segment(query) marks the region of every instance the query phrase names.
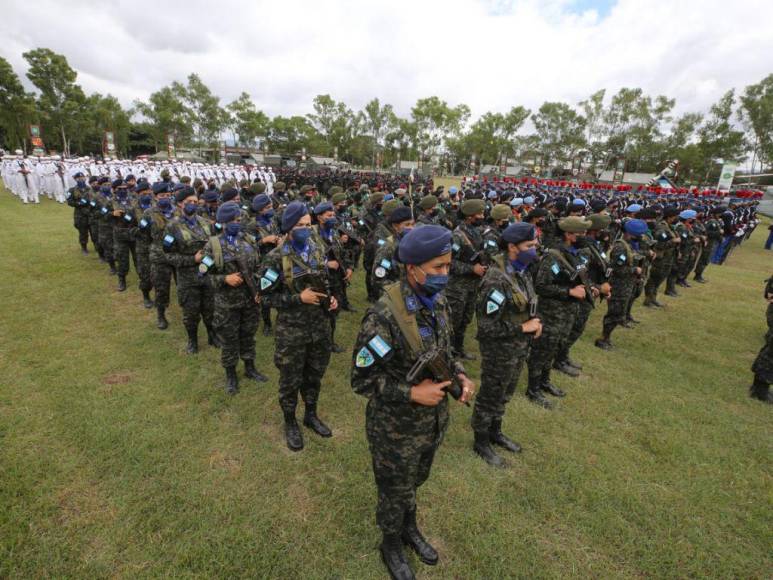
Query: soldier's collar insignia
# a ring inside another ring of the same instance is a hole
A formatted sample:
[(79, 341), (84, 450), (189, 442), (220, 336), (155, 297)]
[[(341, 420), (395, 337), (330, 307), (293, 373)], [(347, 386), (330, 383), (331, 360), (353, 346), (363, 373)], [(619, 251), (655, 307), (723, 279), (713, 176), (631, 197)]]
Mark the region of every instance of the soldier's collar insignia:
[(409, 312), (416, 312), (418, 309), (418, 304), (415, 296), (411, 295), (405, 297), (405, 301), (406, 307)]

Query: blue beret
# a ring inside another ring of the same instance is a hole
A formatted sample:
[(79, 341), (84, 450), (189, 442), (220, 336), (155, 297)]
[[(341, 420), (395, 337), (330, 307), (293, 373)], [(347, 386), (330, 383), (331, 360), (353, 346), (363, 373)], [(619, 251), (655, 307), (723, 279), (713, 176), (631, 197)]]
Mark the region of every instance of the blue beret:
[(457, 187), (453, 186), (449, 188), (449, 194), (454, 195), (458, 193), (458, 191)]
[(627, 206), (625, 210), (626, 212), (631, 213), (636, 213), (642, 209), (642, 206), (638, 204), (632, 204), (628, 206)]
[(410, 208), (404, 205), (400, 205), (391, 212), (386, 221), (391, 224), (404, 222), (413, 219), (412, 213)]
[(388, 193), (384, 195), (384, 197), (383, 201), (385, 202), (394, 199), (394, 195), (390, 193)]
[(134, 180), (136, 180), (136, 177), (132, 174), (130, 174), (125, 177), (125, 181)]
[(166, 193), (169, 191), (168, 184), (165, 182), (157, 182), (153, 184), (153, 192), (156, 196), (157, 195), (161, 193)]
[(487, 195), (488, 199), (495, 199), (498, 195), (498, 193), (496, 191), (492, 190), (490, 191), (489, 191)]
[(421, 264), (437, 257), (451, 252), (451, 231), (442, 226), (430, 224), (414, 228), (403, 237), (398, 246), (398, 257), (403, 264)]
[(644, 220), (638, 219), (633, 219), (625, 222), (625, 232), (633, 236), (640, 236), (644, 234), (649, 230), (647, 224)]
[(512, 207), (518, 207), (522, 206), (524, 202), (523, 198), (517, 197), (516, 197), (511, 200), (510, 205)]
[(210, 203), (218, 201), (219, 196), (218, 192), (213, 190), (209, 190), (204, 192), (203, 196), (202, 196), (205, 202)]
[(507, 227), (502, 234), (502, 239), (509, 243), (517, 244), (524, 241), (529, 241), (535, 239), (536, 235), (536, 228), (531, 224), (524, 222), (516, 222), (507, 226)]
[(572, 205), (580, 207), (584, 207), (587, 205), (586, 204), (585, 200), (579, 198), (576, 198), (572, 200)]
[(226, 202), (217, 210), (216, 217), (218, 223), (224, 224), (234, 220), (234, 219), (240, 215), (241, 211), (239, 205), (234, 202)]
[(82, 178), (86, 176), (81, 172), (78, 172), (73, 175), (74, 180), (75, 179)]
[(124, 181), (123, 180), (119, 178), (120, 179), (115, 179), (112, 183), (112, 187), (115, 188), (121, 187), (125, 187)]
[(523, 199), (523, 203), (527, 205), (532, 205), (534, 204), (535, 198), (532, 196), (527, 196), (527, 197)]
[(229, 188), (221, 193), (221, 202), (227, 202), (231, 200), (235, 199), (239, 192), (234, 188)]
[(259, 194), (254, 196), (252, 202), (251, 207), (254, 212), (259, 212), (271, 203), (270, 197), (266, 194)]
[(282, 233), (287, 233), (295, 226), (302, 217), (308, 214), (307, 206), (301, 202), (295, 201), (287, 205), (283, 213), (281, 228)]
[(135, 186), (135, 191), (138, 192), (144, 191), (152, 189), (148, 181), (144, 179), (140, 179)]
[(686, 220), (691, 219), (695, 219), (697, 216), (697, 212), (691, 209), (686, 209), (688, 210), (683, 210), (679, 215), (680, 219)]
[(328, 201), (323, 201), (316, 205), (313, 210), (314, 215), (319, 215), (327, 211), (335, 211), (332, 202)]
[(175, 200), (177, 203), (181, 203), (187, 198), (193, 196), (197, 196), (193, 188), (189, 186), (184, 186), (184, 187), (177, 189), (175, 195)]

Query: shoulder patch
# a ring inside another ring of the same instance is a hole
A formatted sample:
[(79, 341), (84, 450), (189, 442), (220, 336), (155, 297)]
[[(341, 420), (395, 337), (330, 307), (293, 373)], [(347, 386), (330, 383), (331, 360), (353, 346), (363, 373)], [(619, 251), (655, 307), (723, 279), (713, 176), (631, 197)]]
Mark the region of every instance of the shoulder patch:
[(491, 314), (499, 310), (500, 306), (491, 300), (487, 300), (486, 310), (486, 314)]
[(164, 245), (169, 246), (170, 246), (174, 243), (175, 239), (171, 234), (166, 234), (163, 239), (163, 241)]
[(263, 275), (260, 283), (262, 291), (274, 284), (278, 278), (279, 274), (273, 269), (269, 268)]
[(139, 223), (140, 227), (144, 229), (145, 228), (148, 226), (148, 221), (144, 218), (142, 218)]
[(372, 365), (375, 361), (375, 360), (369, 349), (364, 345), (360, 350), (356, 356), (355, 363), (356, 368), (366, 368)]
[(489, 239), (486, 243), (487, 247), (496, 248), (497, 248), (497, 243), (493, 240)]
[(554, 262), (552, 266), (551, 265), (551, 270), (554, 275), (558, 275), (560, 272), (560, 268), (557, 262)]
[(381, 239), (378, 239), (377, 242), (378, 246), (382, 246), (386, 244), (385, 240)]
[(406, 307), (409, 312), (413, 312), (417, 311), (418, 307), (418, 305), (415, 297), (411, 295), (410, 295), (405, 298), (405, 301)]
[(380, 265), (382, 268), (386, 269), (390, 269), (392, 264), (390, 260), (386, 258), (385, 258), (381, 260)]
[(214, 265), (214, 260), (211, 256), (205, 255), (202, 259), (202, 264), (206, 266), (207, 269), (213, 265)]
[(386, 271), (383, 266), (378, 266), (374, 271), (375, 276), (378, 278), (384, 278), (386, 275)]
[(380, 358), (384, 358), (392, 349), (390, 345), (379, 336), (381, 335), (377, 335), (368, 342), (368, 345)]
[(505, 298), (505, 297), (502, 293), (495, 289), (489, 294), (489, 299), (495, 303), (495, 304), (500, 305), (504, 302)]
[(459, 244), (454, 242), (452, 245), (452, 250), (453, 252), (457, 252), (461, 249)]

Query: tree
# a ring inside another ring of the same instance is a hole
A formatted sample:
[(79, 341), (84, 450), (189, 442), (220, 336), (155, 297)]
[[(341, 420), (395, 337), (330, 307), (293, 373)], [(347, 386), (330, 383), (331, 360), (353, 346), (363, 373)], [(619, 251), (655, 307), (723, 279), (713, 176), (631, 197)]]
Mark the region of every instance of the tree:
[(299, 153), (304, 147), (309, 152), (315, 151), (325, 143), (323, 138), (305, 117), (300, 116), (286, 117), (278, 116), (271, 120), (267, 142), (272, 151), (276, 151), (282, 154), (293, 155)]
[(183, 100), (182, 93), (186, 90), (180, 83), (175, 81), (169, 86), (161, 89), (151, 94), (147, 102), (135, 101), (135, 110), (148, 121), (146, 129), (151, 136), (156, 151), (165, 148), (168, 134), (174, 135), (176, 145), (188, 144), (192, 135), (190, 118), (192, 114)]
[(231, 114), (232, 121), (231, 125), (233, 129), (238, 137), (237, 143), (241, 146), (255, 146), (259, 137), (265, 137), (268, 131), (270, 120), (262, 111), (257, 110), (248, 93), (242, 92), (238, 98), (225, 107)]
[(37, 120), (37, 111), (35, 106), (34, 97), (25, 91), (18, 77), (9, 63), (4, 58), (0, 57), (0, 144), (12, 150), (17, 148), (24, 149), (27, 125)]
[(75, 127), (79, 121), (78, 117), (85, 100), (85, 96), (80, 86), (76, 84), (77, 74), (70, 66), (65, 57), (45, 48), (39, 48), (22, 54), (29, 65), (27, 76), (40, 93), (38, 97), (38, 107), (43, 114), (47, 123), (56, 128), (58, 132), (57, 139), (53, 140), (51, 135), (46, 139), (60, 145), (65, 155), (69, 155), (69, 146), (68, 135), (71, 129)]
[(724, 161), (739, 160), (743, 158), (746, 146), (743, 132), (736, 130), (731, 122), (735, 100), (735, 91), (731, 89), (724, 94), (722, 98), (710, 108), (709, 115), (704, 124), (698, 131), (700, 139), (700, 147), (703, 153), (703, 182), (708, 182), (713, 173), (718, 175), (720, 170), (719, 163), (720, 158)]
[(542, 166), (549, 167), (556, 163), (563, 168), (573, 160), (575, 154), (585, 143), (584, 131), (585, 127), (585, 119), (565, 103), (555, 102), (545, 102), (533, 117), (533, 122), (535, 126), (539, 140), (539, 148), (543, 157)]
[(364, 128), (373, 138), (372, 151), (372, 165), (375, 169), (378, 149), (381, 144), (382, 137), (391, 130), (398, 121), (391, 105), (386, 104), (382, 107), (378, 98), (374, 98), (366, 104), (362, 112), (360, 113), (361, 123)]
[(219, 100), (203, 82), (198, 75), (193, 73), (188, 76), (187, 85), (181, 96), (189, 111), (196, 145), (201, 153), (202, 146), (216, 146), (220, 141), (220, 137), (227, 124), (227, 115), (219, 104)]
[(759, 159), (762, 170), (773, 165), (773, 73), (758, 83), (747, 86), (740, 98), (740, 104), (739, 115), (747, 132), (754, 137), (750, 140), (752, 155), (752, 172), (754, 172), (755, 161)]
[(324, 155), (333, 156), (336, 152), (340, 158), (348, 158), (349, 145), (354, 135), (356, 120), (351, 110), (342, 102), (337, 102), (329, 94), (315, 96), (313, 103), (314, 113), (308, 114), (307, 117), (324, 140)]
[(586, 121), (585, 136), (586, 144), (590, 157), (590, 169), (592, 174), (596, 174), (597, 167), (600, 162), (604, 165), (607, 155), (607, 148), (605, 140), (606, 132), (604, 119), (605, 111), (604, 104), (605, 90), (602, 89), (589, 96), (586, 100), (582, 101), (578, 104), (583, 115)]
[(444, 101), (435, 96), (419, 99), (411, 111), (412, 117), (416, 127), (416, 140), (421, 160), (429, 160), (438, 153), (445, 144), (445, 140), (452, 137), (457, 137), (470, 116), (470, 110), (467, 105), (461, 104), (455, 107), (451, 107)]

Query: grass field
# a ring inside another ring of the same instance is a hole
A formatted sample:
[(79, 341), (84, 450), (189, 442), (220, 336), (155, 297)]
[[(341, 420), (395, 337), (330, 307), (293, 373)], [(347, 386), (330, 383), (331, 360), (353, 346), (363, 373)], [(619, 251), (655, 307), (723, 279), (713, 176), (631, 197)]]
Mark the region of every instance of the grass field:
[[(153, 312), (143, 308), (134, 273), (129, 276), (130, 290), (122, 295), (94, 253), (81, 257), (70, 209), (46, 200), (40, 206), (24, 206), (4, 190), (0, 194), (0, 542), (0, 578), (193, 577), (386, 578), (376, 547), (380, 539), (374, 520), (375, 491), (364, 432), (364, 400), (351, 392), (348, 379), (351, 353), (334, 356), (323, 383), (319, 414), (334, 428), (334, 438), (322, 441), (305, 430), (306, 450), (295, 455), (285, 448), (276, 391), (277, 372), (271, 363), (273, 341), (258, 334), (258, 365), (273, 381), (260, 387), (244, 383), (235, 398), (224, 395), (218, 351), (205, 346), (197, 357), (186, 356), (179, 308), (171, 307), (169, 331), (156, 330)], [(526, 449), (505, 470), (493, 471), (471, 452), (470, 410), (454, 404), (452, 423), (428, 483), (419, 493), (419, 520), (442, 556), (435, 569), (411, 559), (420, 577), (447, 578), (665, 577), (770, 578), (773, 574), (773, 501), (771, 408), (747, 397), (751, 364), (765, 333), (763, 282), (770, 274), (771, 254), (761, 250), (766, 228), (762, 227), (726, 266), (707, 269), (709, 284), (686, 290), (663, 311), (635, 308), (640, 327), (615, 332), (616, 350), (607, 354), (593, 347), (603, 312), (596, 311), (572, 356), (586, 366), (582, 378), (554, 377), (569, 394), (551, 413), (526, 402), (523, 384), (507, 411), (505, 430)], [(352, 291), (359, 314), (345, 314), (339, 323), (341, 344), (352, 345), (364, 306), (361, 272)]]

